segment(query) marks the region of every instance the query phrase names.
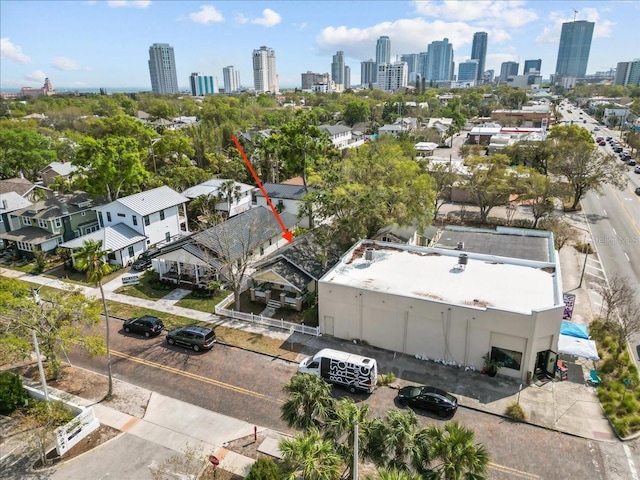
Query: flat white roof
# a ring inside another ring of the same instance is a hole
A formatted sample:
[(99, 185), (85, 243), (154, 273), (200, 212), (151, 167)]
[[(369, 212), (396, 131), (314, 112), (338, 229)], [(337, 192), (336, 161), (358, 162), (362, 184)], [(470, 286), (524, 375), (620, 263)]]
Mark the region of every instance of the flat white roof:
[(320, 280), (324, 282), (375, 291), (456, 305), (480, 308), (491, 308), (529, 314), (533, 311), (557, 306), (555, 291), (556, 275), (542, 270), (542, 267), (550, 267), (554, 264), (469, 253), (466, 268), (458, 270), (458, 254), (462, 251), (387, 245), (376, 241), (372, 262), (365, 260), (362, 246), (358, 245), (344, 255), (341, 261)]

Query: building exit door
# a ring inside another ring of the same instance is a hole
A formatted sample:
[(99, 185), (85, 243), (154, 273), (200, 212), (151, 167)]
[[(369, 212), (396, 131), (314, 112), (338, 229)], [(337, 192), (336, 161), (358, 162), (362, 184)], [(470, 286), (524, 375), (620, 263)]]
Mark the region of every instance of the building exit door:
[(557, 352), (550, 350), (546, 350), (537, 353), (536, 362), (535, 372), (534, 373), (536, 377), (545, 376), (551, 377), (555, 376), (555, 372), (557, 361), (558, 356)]

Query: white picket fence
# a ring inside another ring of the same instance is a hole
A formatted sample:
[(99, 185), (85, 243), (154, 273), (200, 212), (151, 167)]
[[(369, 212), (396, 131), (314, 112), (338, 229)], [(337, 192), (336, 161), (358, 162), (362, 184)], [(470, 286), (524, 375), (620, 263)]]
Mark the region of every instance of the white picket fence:
[(234, 301), (234, 295), (232, 293), (216, 305), (215, 312), (218, 315), (224, 316), (254, 324), (267, 326), (287, 330), (291, 333), (296, 332), (316, 336), (321, 336), (319, 327), (313, 327), (286, 321), (282, 319), (276, 319), (259, 315), (255, 315), (252, 313), (246, 313), (228, 309), (226, 307)]

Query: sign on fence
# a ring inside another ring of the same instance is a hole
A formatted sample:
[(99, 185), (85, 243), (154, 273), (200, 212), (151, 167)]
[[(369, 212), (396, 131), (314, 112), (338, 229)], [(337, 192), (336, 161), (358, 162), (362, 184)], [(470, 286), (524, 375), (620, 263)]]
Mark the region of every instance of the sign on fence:
[(121, 277), (122, 281), (123, 286), (134, 285), (138, 285), (140, 281), (138, 276), (132, 275), (134, 276), (125, 276)]
[(576, 298), (575, 294), (564, 293), (563, 298), (565, 306), (563, 314), (563, 320), (571, 321), (571, 320)]

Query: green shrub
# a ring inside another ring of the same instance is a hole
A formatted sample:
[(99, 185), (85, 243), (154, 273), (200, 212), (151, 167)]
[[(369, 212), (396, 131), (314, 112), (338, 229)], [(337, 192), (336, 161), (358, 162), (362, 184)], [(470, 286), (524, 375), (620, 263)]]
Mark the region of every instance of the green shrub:
[(377, 379), (377, 385), (380, 386), (385, 386), (390, 384), (396, 381), (396, 377), (394, 373), (393, 372), (389, 372), (389, 373), (379, 375)]
[(517, 421), (526, 421), (526, 415), (520, 404), (516, 402), (511, 402), (508, 406), (505, 412), (505, 415), (510, 418)]
[(41, 249), (35, 249), (34, 252), (35, 265), (32, 272), (38, 274), (43, 272), (46, 266), (46, 255)]
[(590, 243), (582, 243), (580, 242), (574, 245), (575, 249), (581, 253), (586, 254), (590, 254), (594, 253), (594, 250)]
[(24, 388), (20, 376), (8, 371), (0, 373), (0, 414), (6, 415), (10, 414), (18, 407), (24, 405), (29, 397), (27, 392)]
[(248, 474), (245, 478), (248, 480), (279, 480), (280, 476), (280, 471), (277, 464), (271, 458), (258, 458), (252, 466)]

